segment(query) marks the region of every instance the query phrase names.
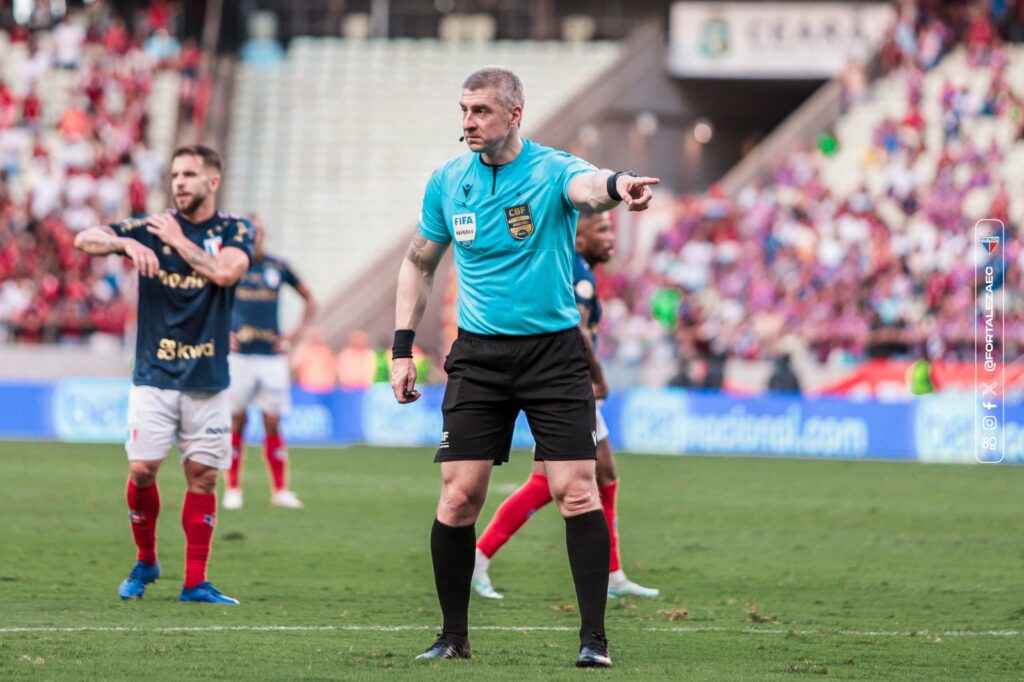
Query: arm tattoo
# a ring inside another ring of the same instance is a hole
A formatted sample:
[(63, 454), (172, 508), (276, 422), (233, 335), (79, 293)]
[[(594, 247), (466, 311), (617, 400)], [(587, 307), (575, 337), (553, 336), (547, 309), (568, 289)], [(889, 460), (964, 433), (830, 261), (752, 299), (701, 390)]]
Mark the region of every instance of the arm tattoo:
[(215, 257), (190, 242), (186, 245), (183, 244), (179, 251), (180, 254), (185, 261), (194, 268), (202, 268), (211, 271), (216, 271), (218, 267), (218, 262)]
[(82, 246), (86, 251), (97, 250), (95, 251), (106, 250), (113, 253), (123, 253), (123, 249), (117, 246), (116, 237), (112, 238), (107, 235), (85, 237), (82, 243)]
[(75, 239), (75, 247), (88, 255), (97, 256), (112, 254), (125, 254), (123, 244), (118, 236), (108, 229), (102, 228), (91, 228), (80, 233)]
[(417, 233), (410, 244), (406, 254), (406, 259), (415, 265), (417, 269), (426, 274), (432, 274), (433, 268), (425, 253), (427, 248), (428, 240), (421, 234)]

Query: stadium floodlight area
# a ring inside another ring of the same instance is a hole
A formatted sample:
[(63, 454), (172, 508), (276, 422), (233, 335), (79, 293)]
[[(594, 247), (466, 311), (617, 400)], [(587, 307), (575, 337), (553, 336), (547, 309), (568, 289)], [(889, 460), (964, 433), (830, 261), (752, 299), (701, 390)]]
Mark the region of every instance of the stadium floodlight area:
[(256, 211), (273, 226), (274, 248), (285, 253), (314, 289), (327, 297), (364, 274), (363, 270), (411, 229), (418, 217), (424, 184), (432, 171), (462, 150), (458, 103), (461, 81), (474, 69), (491, 63), (511, 67), (524, 79), (527, 95), (524, 123), (525, 136), (619, 57), (619, 45), (606, 42), (581, 43), (502, 41), (478, 44), (429, 40), (361, 41), (357, 40), (300, 38), (291, 42), (285, 63), (270, 72), (241, 64), (238, 68), (229, 139), (225, 205), (235, 211)]

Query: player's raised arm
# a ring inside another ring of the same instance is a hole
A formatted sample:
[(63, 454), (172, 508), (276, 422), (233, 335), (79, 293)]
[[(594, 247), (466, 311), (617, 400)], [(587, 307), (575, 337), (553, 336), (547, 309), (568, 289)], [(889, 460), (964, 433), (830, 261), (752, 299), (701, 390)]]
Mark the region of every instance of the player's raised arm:
[(156, 276), (159, 272), (159, 263), (156, 255), (151, 249), (137, 241), (128, 237), (120, 237), (108, 226), (102, 225), (86, 229), (80, 232), (75, 236), (74, 243), (75, 248), (91, 256), (103, 256), (113, 254), (123, 254), (131, 259), (142, 276), (151, 277)]
[(399, 270), (396, 304), (396, 325), (391, 383), (399, 403), (414, 402), (421, 395), (415, 389), (417, 375), (412, 357), (412, 345), (416, 329), (423, 316), (429, 295), (433, 286), (434, 274), (448, 244), (432, 241), (417, 232), (411, 243)]
[(147, 230), (173, 249), (199, 274), (205, 277), (218, 286), (225, 287), (234, 285), (244, 274), (249, 267), (250, 259), (248, 252), (240, 247), (234, 247), (227, 243), (216, 256), (201, 248), (185, 236), (179, 223), (170, 212), (149, 217)]
[(620, 201), (624, 201), (630, 211), (641, 211), (647, 208), (653, 196), (650, 186), (660, 184), (660, 178), (638, 177), (626, 172), (615, 172), (605, 169), (579, 174), (570, 181), (568, 188), (568, 199), (580, 212), (591, 213), (605, 211), (615, 207)]

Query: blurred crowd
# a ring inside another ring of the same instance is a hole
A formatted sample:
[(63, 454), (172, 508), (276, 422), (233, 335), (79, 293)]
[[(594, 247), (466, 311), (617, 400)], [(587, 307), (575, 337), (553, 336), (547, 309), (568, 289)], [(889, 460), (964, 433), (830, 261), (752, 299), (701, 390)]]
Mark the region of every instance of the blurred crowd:
[[(1019, 190), (1024, 177), (1024, 50), (1002, 44), (1002, 37), (1024, 37), (1023, 5), (992, 4), (950, 15), (952, 5), (902, 4), (886, 55), (889, 81), (898, 101), (873, 104), (868, 93), (852, 102), (882, 113), (857, 119), (868, 131), (849, 131), (850, 145), (844, 149), (844, 135), (825, 134), (817, 146), (803, 146), (779, 161), (763, 184), (751, 184), (730, 198), (717, 186), (702, 195), (679, 197), (666, 229), (660, 229), (652, 254), (639, 266), (606, 271), (600, 286), (607, 301), (603, 332), (604, 353), (625, 366), (639, 367), (649, 362), (675, 368), (670, 384), (721, 387), (726, 358), (775, 359), (785, 374), (788, 354), (798, 347), (822, 363), (841, 365), (877, 357), (958, 360), (973, 358), (976, 319), (975, 262), (992, 262), (997, 290), (1021, 291), (1024, 253), (1019, 242), (1024, 206)], [(1024, 300), (1008, 295), (1005, 308), (1007, 360), (1024, 352)], [(1000, 250), (991, 258), (974, 238), (974, 223), (985, 216), (1005, 223)], [(955, 44), (948, 68), (934, 69)]]
[[(720, 387), (727, 358), (775, 360), (775, 385), (794, 384), (788, 357), (796, 348), (824, 363), (844, 364), (878, 356), (956, 360), (972, 357), (976, 307), (974, 262), (985, 257), (972, 233), (979, 217), (1000, 219), (1006, 227), (996, 265), (996, 288), (1020, 291), (1024, 257), (1019, 240), (1024, 202), (1019, 190), (1024, 178), (1009, 171), (1024, 142), (1024, 53), (1011, 42), (1024, 40), (1024, 1), (950, 2), (898, 2), (895, 22), (880, 55), (886, 77), (877, 82), (898, 93), (895, 107), (857, 68), (843, 75), (848, 113), (815, 144), (797, 148), (777, 163), (770, 176), (730, 196), (717, 186), (701, 195), (678, 197), (645, 258), (606, 268), (598, 284), (605, 306), (601, 337), (601, 354), (625, 367), (652, 363), (670, 367), (672, 384)], [(193, 103), (201, 55), (193, 42), (179, 42), (178, 7), (156, 0), (129, 25), (96, 1), (80, 16), (53, 23), (45, 16), (0, 35), (0, 339), (75, 343), (100, 337), (120, 341), (131, 327), (134, 276), (123, 258), (87, 260), (70, 249), (75, 230), (163, 207), (164, 158), (152, 146), (151, 90), (162, 71), (179, 74), (181, 86), (174, 117)], [(386, 375), (385, 354), (355, 337), (339, 356), (318, 338), (296, 351), (294, 369), (308, 387), (358, 387)], [(1008, 359), (1024, 352), (1024, 302), (1011, 295), (1005, 312)], [(847, 118), (870, 127), (859, 136), (842, 129)]]
[[(51, 3), (39, 3), (29, 22), (0, 32), (0, 341), (78, 343), (87, 340), (121, 342), (133, 317), (134, 277), (124, 259), (91, 260), (72, 249), (73, 233), (94, 225), (145, 213), (164, 202), (164, 154), (152, 147), (150, 95), (161, 71), (180, 73), (180, 97), (188, 103), (201, 56), (194, 43), (177, 41), (178, 5), (157, 0), (129, 26), (99, 0), (80, 13), (54, 21), (49, 14)], [(157, 113), (171, 119), (171, 136), (180, 102), (174, 97), (172, 110)]]
[[(336, 352), (326, 341), (322, 329), (315, 326), (307, 330), (298, 346), (291, 355), (291, 367), (296, 383), (305, 390), (316, 393), (329, 393), (335, 389), (350, 390), (365, 389), (375, 383), (389, 384), (391, 368), (391, 348), (371, 345), (369, 335), (363, 330), (355, 330), (350, 333), (345, 346)], [(437, 367), (419, 347), (414, 345), (413, 355), (420, 383), (435, 383), (441, 379), (436, 373)]]

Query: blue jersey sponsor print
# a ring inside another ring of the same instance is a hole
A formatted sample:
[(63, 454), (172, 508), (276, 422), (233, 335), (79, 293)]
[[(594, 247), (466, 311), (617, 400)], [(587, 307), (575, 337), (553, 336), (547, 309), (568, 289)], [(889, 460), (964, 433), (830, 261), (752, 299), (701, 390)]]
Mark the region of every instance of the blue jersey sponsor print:
[[(221, 391), (229, 386), (228, 363), (230, 317), (234, 296), (234, 287), (219, 287), (192, 269), (176, 251), (148, 232), (146, 218), (125, 220), (110, 226), (118, 236), (134, 239), (156, 252), (160, 268), (158, 277), (139, 277), (138, 324), (133, 384), (185, 391)], [(252, 225), (243, 218), (220, 212), (200, 223), (192, 223), (175, 211), (174, 215), (187, 239), (215, 256), (223, 248), (239, 248), (252, 258), (254, 233)]]
[(507, 165), (487, 166), (478, 153), (469, 152), (447, 163), (432, 175), (426, 189), (418, 230), (429, 240), (444, 243), (453, 242), (459, 290), (458, 327), (474, 333), (490, 335), (524, 335), (556, 332), (579, 324), (579, 316), (572, 290), (572, 261), (578, 212), (568, 200), (568, 183), (579, 174), (596, 170), (592, 165), (572, 155), (524, 139), (521, 153)]
[(589, 311), (588, 329), (590, 333), (593, 346), (597, 348), (597, 333), (602, 311), (600, 300), (597, 295), (596, 278), (590, 266), (582, 256), (576, 253), (573, 262), (573, 284), (575, 299), (578, 305)]
[(253, 259), (249, 269), (237, 283), (232, 318), (232, 331), (236, 334), (240, 353), (263, 355), (276, 354), (275, 344), (280, 334), (278, 310), (281, 287), (286, 284), (294, 288), (299, 287), (299, 281), (285, 261), (269, 255), (264, 254), (262, 258)]

